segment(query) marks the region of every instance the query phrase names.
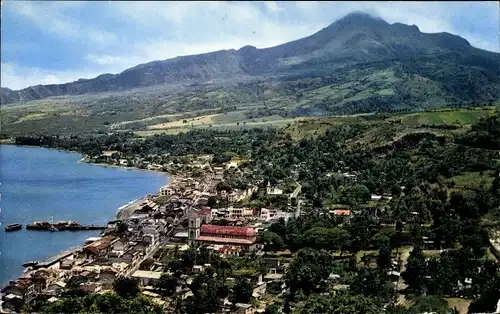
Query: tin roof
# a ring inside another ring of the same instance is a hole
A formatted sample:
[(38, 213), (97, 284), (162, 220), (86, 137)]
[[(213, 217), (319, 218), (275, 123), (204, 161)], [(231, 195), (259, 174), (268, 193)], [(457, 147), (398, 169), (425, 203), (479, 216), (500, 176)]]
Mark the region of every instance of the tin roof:
[(210, 236), (213, 235), (218, 235), (216, 236), (225, 235), (239, 236), (248, 237), (255, 237), (256, 233), (253, 228), (245, 227), (222, 226), (210, 225), (205, 224), (201, 226), (201, 234)]

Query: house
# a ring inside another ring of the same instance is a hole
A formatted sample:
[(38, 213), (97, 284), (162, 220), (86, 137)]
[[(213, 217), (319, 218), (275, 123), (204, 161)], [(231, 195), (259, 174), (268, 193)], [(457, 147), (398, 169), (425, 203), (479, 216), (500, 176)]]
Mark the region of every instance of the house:
[(200, 217), (201, 221), (201, 223), (205, 224), (209, 224), (211, 222), (212, 218), (212, 211), (209, 209), (205, 209), (207, 210), (201, 210), (197, 212), (198, 217)]
[(66, 283), (60, 281), (56, 281), (58, 282), (53, 283), (48, 286), (46, 290), (49, 292), (56, 292), (56, 293), (61, 290), (65, 288), (66, 287)]
[(113, 236), (106, 236), (102, 238), (85, 246), (84, 245), (83, 251), (85, 258), (90, 259), (94, 259), (98, 257), (98, 256), (102, 256), (111, 251), (112, 247), (112, 245), (111, 247), (112, 241), (116, 238)]
[(168, 186), (167, 186), (160, 188), (160, 195), (163, 196), (171, 196), (175, 194), (176, 192), (176, 190)]
[(101, 285), (98, 284), (93, 282), (84, 282), (86, 283), (81, 283), (79, 287), (80, 290), (91, 293), (95, 293), (101, 291)]
[(192, 270), (193, 270), (194, 273), (199, 273), (203, 271), (204, 267), (201, 265), (194, 265)]
[(136, 278), (139, 280), (139, 284), (142, 286), (146, 286), (153, 283), (159, 279), (162, 273), (163, 272), (157, 272), (141, 270), (139, 270), (132, 274), (132, 278)]
[(240, 197), (240, 193), (236, 192), (238, 191), (234, 191), (230, 193), (227, 196), (227, 200), (231, 202), (236, 202)]
[(46, 290), (45, 290), (47, 294), (52, 295), (59, 295), (60, 292), (66, 287), (66, 283), (61, 281), (57, 281), (49, 285)]
[(128, 239), (124, 238), (121, 238), (117, 240), (112, 244), (112, 251), (126, 251), (128, 247)]
[(268, 184), (266, 189), (267, 195), (281, 195), (283, 194), (283, 190), (275, 187), (271, 187), (271, 185), (269, 181), (268, 180)]
[(67, 270), (71, 269), (74, 263), (74, 260), (72, 259), (65, 259), (60, 262), (60, 269)]
[(275, 268), (271, 268), (269, 272), (263, 278), (265, 282), (274, 281), (279, 281), (283, 279), (284, 275), (285, 274), (277, 273), (277, 271)]
[(2, 292), (5, 295), (9, 295), (9, 294), (17, 296), (23, 300), (28, 301), (35, 297), (37, 293), (41, 292), (44, 285), (42, 284), (36, 284), (35, 281), (30, 278), (22, 278), (17, 280), (9, 281), (8, 286), (3, 289)]
[(116, 278), (118, 274), (118, 270), (116, 270), (112, 268), (105, 268), (107, 269), (102, 269), (97, 276), (97, 278), (98, 282), (102, 284), (102, 288), (105, 290), (109, 290), (112, 289), (112, 284)]
[(4, 298), (4, 299), (2, 303), (2, 308), (10, 310), (16, 312), (14, 313), (19, 313), (22, 308), (24, 304), (24, 301), (21, 296), (13, 294), (7, 294)]
[(351, 210), (347, 209), (333, 209), (335, 210), (331, 210), (330, 213), (336, 216), (347, 216), (347, 217), (351, 215)]
[(235, 313), (240, 314), (254, 314), (255, 312), (255, 310), (253, 309), (251, 304), (237, 303), (235, 305), (236, 309)]
[(236, 208), (230, 207), (226, 210), (228, 210), (228, 218), (231, 219), (249, 218), (253, 217), (253, 211), (252, 209), (244, 208)]
[(239, 256), (242, 250), (241, 247), (238, 246), (224, 245), (223, 246), (218, 248), (218, 250), (221, 255), (228, 256), (228, 255), (233, 256)]
[(127, 269), (129, 266), (129, 264), (122, 262), (120, 263), (114, 263), (113, 262), (112, 267), (120, 272), (120, 273)]
[(153, 234), (147, 234), (143, 236), (143, 241), (149, 245), (147, 246), (153, 246), (157, 244), (159, 237), (160, 236), (156, 236)]

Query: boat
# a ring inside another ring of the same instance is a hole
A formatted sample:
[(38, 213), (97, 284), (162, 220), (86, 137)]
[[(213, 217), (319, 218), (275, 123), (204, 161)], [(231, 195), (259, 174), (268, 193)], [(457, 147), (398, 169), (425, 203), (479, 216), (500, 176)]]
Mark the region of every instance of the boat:
[(5, 231), (7, 232), (14, 231), (22, 229), (22, 225), (20, 224), (10, 224), (5, 227)]
[(25, 262), (23, 265), (23, 267), (37, 266), (36, 265), (40, 262), (36, 261), (27, 261), (29, 262)]

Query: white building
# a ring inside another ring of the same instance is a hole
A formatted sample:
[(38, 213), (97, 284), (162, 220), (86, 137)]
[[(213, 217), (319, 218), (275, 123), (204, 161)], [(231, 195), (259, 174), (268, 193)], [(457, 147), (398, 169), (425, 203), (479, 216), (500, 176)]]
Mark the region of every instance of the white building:
[(280, 188), (271, 187), (270, 182), (268, 182), (267, 189), (267, 195), (281, 195), (283, 194), (283, 190), (279, 189)]

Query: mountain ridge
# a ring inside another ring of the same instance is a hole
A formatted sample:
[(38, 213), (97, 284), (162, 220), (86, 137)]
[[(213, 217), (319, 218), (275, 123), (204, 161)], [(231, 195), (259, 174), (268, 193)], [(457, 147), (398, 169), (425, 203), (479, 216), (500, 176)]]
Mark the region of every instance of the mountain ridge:
[(230, 49), (153, 61), (137, 65), (116, 74), (105, 73), (90, 79), (81, 79), (69, 83), (30, 86), (19, 91), (1, 87), (1, 104), (8, 104), (57, 96), (78, 95), (90, 93), (113, 92), (164, 84), (185, 84), (200, 83), (220, 79), (229, 79), (236, 82), (243, 79), (258, 79), (264, 76), (275, 75), (285, 75), (294, 71), (331, 71), (360, 63), (436, 55), (452, 52), (489, 60), (493, 59), (498, 60), (500, 55), (473, 47), (467, 40), (459, 36), (447, 33), (422, 33), (416, 25), (408, 25), (401, 23), (390, 24), (382, 19), (363, 12), (353, 12), (336, 21), (312, 35), (272, 47), (261, 49), (247, 45), (237, 50)]

